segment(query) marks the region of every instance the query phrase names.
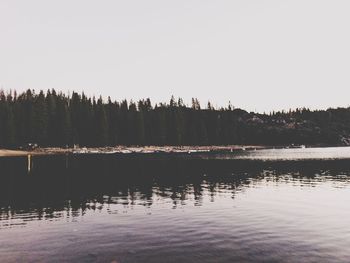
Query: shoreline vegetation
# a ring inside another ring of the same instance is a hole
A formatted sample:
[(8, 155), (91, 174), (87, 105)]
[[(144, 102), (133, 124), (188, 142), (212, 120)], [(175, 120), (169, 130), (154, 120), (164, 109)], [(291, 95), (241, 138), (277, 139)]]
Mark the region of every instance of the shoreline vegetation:
[[(101, 98), (88, 97), (82, 93), (73, 92), (69, 94), (58, 93), (53, 89), (46, 92), (30, 90), (19, 94), (15, 91), (4, 92), (0, 89), (0, 148), (7, 149), (27, 149), (26, 145), (37, 145), (42, 149), (49, 149), (53, 147), (64, 149), (76, 146), (94, 148), (122, 145), (128, 147), (135, 145), (146, 147), (147, 145), (179, 147), (182, 145), (210, 147), (217, 147), (213, 145), (269, 145), (277, 147), (289, 145), (324, 145), (341, 146), (350, 145), (350, 107), (321, 110), (312, 110), (305, 108), (298, 108), (293, 110), (264, 113), (249, 112), (235, 107), (230, 103), (225, 107), (214, 107), (209, 101), (205, 107), (194, 97), (191, 104), (187, 104), (180, 98), (176, 99), (172, 96), (169, 102), (163, 103), (154, 103), (148, 98), (137, 101), (114, 101), (109, 96), (107, 100)], [(12, 152), (6, 154), (18, 154)]]

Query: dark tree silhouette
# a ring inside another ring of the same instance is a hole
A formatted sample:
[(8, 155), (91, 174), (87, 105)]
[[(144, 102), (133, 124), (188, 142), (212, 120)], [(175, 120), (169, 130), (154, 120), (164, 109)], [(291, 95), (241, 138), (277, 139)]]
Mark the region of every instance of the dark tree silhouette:
[(14, 92), (6, 92), (0, 90), (0, 147), (13, 148), (32, 142), (37, 143), (41, 146), (58, 146), (63, 147), (78, 144), (82, 146), (148, 145), (219, 145), (242, 144), (279, 145), (301, 144), (322, 145), (342, 145), (350, 143), (350, 108), (342, 108), (311, 111), (305, 108), (267, 114), (249, 113), (243, 110), (234, 108), (230, 103), (224, 108), (215, 109), (209, 101), (206, 108), (202, 108), (198, 99), (193, 98), (190, 106), (185, 105), (182, 99), (172, 96), (169, 103), (158, 103), (153, 106), (149, 98), (136, 102), (124, 100), (120, 102), (114, 101), (109, 97), (106, 102), (101, 98), (89, 98), (84, 94), (73, 92), (70, 96), (50, 90), (36, 94), (34, 90), (29, 90), (18, 95)]

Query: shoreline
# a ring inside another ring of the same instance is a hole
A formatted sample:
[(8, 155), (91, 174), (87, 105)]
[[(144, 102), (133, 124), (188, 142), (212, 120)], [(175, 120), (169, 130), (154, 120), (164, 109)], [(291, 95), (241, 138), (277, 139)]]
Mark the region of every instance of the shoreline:
[(216, 146), (211, 146), (126, 146), (104, 147), (93, 147), (89, 148), (87, 147), (65, 148), (54, 147), (38, 148), (31, 150), (0, 149), (0, 157), (21, 157), (30, 155), (37, 156), (71, 154), (125, 154), (138, 153), (142, 154), (163, 153), (200, 153), (211, 152), (215, 153), (222, 152), (229, 152), (249, 150), (276, 149), (288, 148), (333, 147), (345, 147), (345, 145), (306, 145), (284, 146), (282, 145), (278, 146), (264, 145), (236, 145)]
[(226, 146), (141, 146), (134, 146), (126, 147), (128, 146), (105, 147), (95, 147), (89, 148), (85, 147), (73, 148), (57, 148), (55, 147), (39, 148), (32, 150), (22, 150), (0, 149), (0, 157), (18, 157), (30, 155), (49, 155), (72, 154), (107, 154), (120, 153), (124, 154), (133, 153), (177, 153), (212, 152), (219, 152), (217, 151), (229, 152), (241, 150), (245, 150), (264, 149), (271, 148), (271, 146), (243, 145), (230, 145)]

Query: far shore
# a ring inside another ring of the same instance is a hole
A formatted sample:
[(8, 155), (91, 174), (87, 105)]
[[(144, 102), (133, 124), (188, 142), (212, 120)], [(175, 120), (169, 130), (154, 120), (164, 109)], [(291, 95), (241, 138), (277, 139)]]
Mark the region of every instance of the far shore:
[(74, 154), (121, 154), (138, 153), (142, 154), (157, 153), (184, 153), (217, 152), (230, 152), (244, 150), (256, 150), (278, 148), (287, 148), (332, 147), (349, 146), (347, 145), (284, 145), (277, 146), (259, 145), (227, 145), (225, 146), (126, 146), (104, 147), (79, 147), (69, 148), (49, 147), (43, 148), (39, 147), (32, 150), (0, 149), (0, 157), (10, 157), (34, 155), (38, 156), (51, 155)]
[(33, 155), (49, 155), (72, 154), (80, 154), (117, 153), (180, 153), (203, 152), (214, 152), (225, 151), (248, 150), (261, 149), (272, 148), (267, 146), (245, 145), (229, 145), (227, 146), (132, 146), (128, 147), (124, 146), (108, 147), (104, 147), (88, 148), (84, 147), (68, 148), (55, 148), (51, 147), (45, 148), (37, 148), (33, 150), (20, 150), (4, 149), (0, 149), (0, 157), (9, 157)]

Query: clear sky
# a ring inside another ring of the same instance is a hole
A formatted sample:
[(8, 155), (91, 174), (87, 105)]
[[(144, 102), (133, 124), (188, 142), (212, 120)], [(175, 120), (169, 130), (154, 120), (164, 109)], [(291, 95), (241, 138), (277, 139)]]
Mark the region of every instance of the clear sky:
[(350, 0), (210, 0), (55, 0), (0, 0), (0, 85), (4, 90), (46, 89), (53, 88), (64, 91), (84, 91), (89, 95), (109, 95), (115, 99), (136, 99), (149, 97), (154, 101), (168, 101), (171, 95), (180, 96), (188, 103), (192, 97), (198, 97), (203, 105), (209, 100), (220, 106), (227, 105), (229, 99), (234, 106), (249, 110), (266, 111), (299, 107), (324, 108), (350, 105)]

